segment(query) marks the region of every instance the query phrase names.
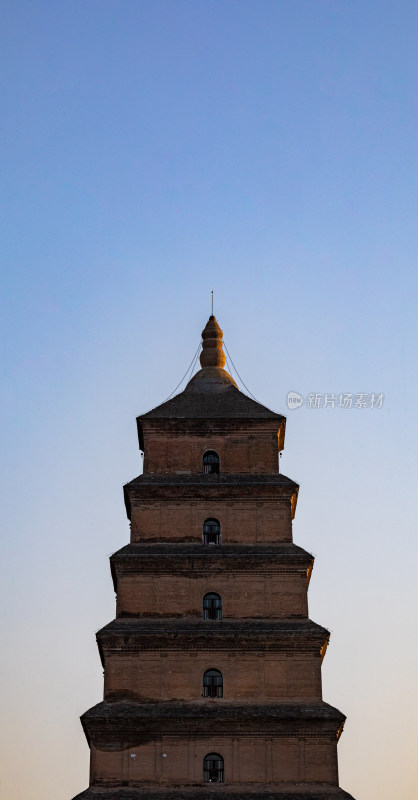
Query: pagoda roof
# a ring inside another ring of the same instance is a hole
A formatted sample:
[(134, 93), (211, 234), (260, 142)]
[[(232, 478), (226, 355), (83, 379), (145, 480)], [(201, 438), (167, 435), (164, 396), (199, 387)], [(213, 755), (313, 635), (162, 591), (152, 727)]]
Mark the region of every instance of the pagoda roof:
[[(281, 787), (276, 784), (262, 785), (253, 784), (244, 788), (241, 783), (235, 787), (222, 785), (221, 800), (354, 800), (351, 794), (338, 787), (328, 784), (315, 784), (299, 782), (296, 788), (290, 787)], [(95, 787), (91, 787), (76, 796), (73, 800), (214, 800), (215, 792), (211, 783), (208, 788), (201, 786), (184, 786), (173, 789), (168, 786), (148, 785), (139, 787), (116, 787), (106, 788), (102, 786), (96, 791)]]
[(225, 369), (225, 355), (223, 351), (223, 334), (213, 314), (209, 319), (202, 333), (202, 350), (200, 356), (201, 369), (190, 379), (185, 389), (177, 395), (139, 417), (138, 420), (199, 418), (254, 419), (269, 419), (282, 422), (285, 418), (240, 391), (231, 375)]
[[(340, 788), (330, 784), (298, 782), (296, 787), (282, 786), (272, 783), (267, 786), (263, 784), (259, 785), (255, 784), (235, 786), (222, 784), (221, 794), (222, 800), (354, 800), (353, 796)], [(98, 790), (92, 786), (76, 796), (73, 800), (214, 800), (218, 792), (212, 788), (214, 784), (209, 784), (209, 787), (195, 785), (170, 788), (166, 785), (149, 784), (141, 787), (115, 787), (107, 788), (100, 786)]]
[(139, 558), (160, 558), (166, 556), (177, 559), (182, 559), (186, 557), (196, 557), (208, 559), (222, 555), (223, 558), (254, 557), (279, 559), (285, 561), (289, 560), (309, 564), (314, 560), (314, 555), (292, 542), (257, 543), (251, 544), (231, 543), (209, 546), (202, 543), (177, 542), (173, 543), (150, 543), (141, 541), (127, 544), (109, 556), (112, 562), (120, 561), (125, 559), (132, 560)]
[(142, 574), (148, 572), (155, 574), (171, 574), (174, 568), (177, 573), (189, 574), (191, 569), (195, 575), (200, 572), (204, 574), (225, 573), (232, 569), (249, 572), (255, 569), (261, 569), (269, 574), (280, 573), (284, 570), (305, 571), (309, 582), (315, 556), (291, 542), (255, 543), (248, 545), (233, 543), (225, 543), (217, 545), (208, 545), (201, 543), (142, 542), (130, 543), (110, 556), (111, 570), (115, 591), (117, 591), (118, 579), (123, 574)]
[(111, 702), (101, 701), (87, 711), (82, 716), (82, 720), (95, 719), (122, 720), (134, 720), (141, 726), (148, 721), (157, 720), (172, 720), (174, 724), (173, 734), (180, 719), (184, 721), (189, 720), (193, 723), (199, 719), (206, 720), (235, 720), (239, 726), (247, 721), (259, 719), (271, 722), (282, 720), (288, 721), (293, 720), (297, 721), (334, 720), (343, 723), (346, 718), (342, 712), (324, 701), (309, 702), (305, 700), (298, 703), (250, 703), (246, 701), (241, 703), (201, 704), (175, 701), (165, 702), (158, 701), (152, 702)]
[(131, 616), (118, 617), (96, 633), (96, 638), (102, 663), (105, 661), (105, 654), (114, 650), (119, 653), (128, 647), (129, 651), (187, 651), (224, 652), (307, 652), (316, 653), (323, 659), (328, 645), (330, 634), (328, 630), (309, 619), (303, 618), (293, 618), (284, 620), (247, 618), (239, 620), (224, 618), (221, 623), (204, 620), (194, 617), (149, 618)]
[(240, 619), (224, 618), (221, 624), (216, 625), (206, 620), (182, 617), (178, 618), (153, 618), (128, 616), (130, 617), (117, 617), (97, 632), (96, 637), (101, 638), (108, 634), (135, 635), (148, 635), (152, 637), (159, 633), (163, 634), (167, 633), (197, 635), (201, 633), (224, 636), (228, 634), (238, 635), (243, 632), (249, 637), (262, 635), (273, 636), (278, 634), (299, 637), (303, 634), (312, 634), (324, 638), (329, 638), (330, 634), (329, 630), (308, 618), (297, 618), (284, 620), (251, 618)]
[[(130, 542), (110, 555), (112, 559), (120, 555), (163, 555), (169, 553), (174, 556), (192, 555), (201, 554), (208, 551), (208, 545), (183, 542), (179, 543), (149, 543), (143, 542)], [(252, 554), (295, 557), (301, 556), (313, 560), (313, 554), (293, 542), (281, 541), (279, 542), (249, 544), (235, 543), (226, 543), (216, 546), (225, 553), (233, 555), (239, 554), (246, 555)]]
[(135, 747), (142, 742), (160, 738), (162, 732), (167, 736), (205, 736), (210, 735), (247, 736), (252, 734), (292, 736), (309, 735), (326, 736), (339, 739), (346, 717), (341, 711), (322, 701), (291, 703), (239, 703), (205, 704), (174, 701), (168, 702), (112, 702), (102, 701), (82, 715), (81, 720), (87, 740), (99, 748), (120, 749), (119, 743), (123, 741), (125, 747)]
[(131, 519), (131, 498), (135, 496), (160, 497), (174, 497), (186, 499), (192, 491), (194, 497), (199, 496), (209, 498), (216, 493), (217, 500), (231, 498), (234, 494), (245, 492), (248, 498), (250, 492), (254, 497), (274, 493), (291, 500), (293, 518), (296, 508), (299, 485), (291, 479), (281, 473), (271, 474), (259, 474), (247, 473), (210, 475), (174, 473), (170, 474), (160, 473), (143, 473), (123, 486), (124, 497), (128, 518)]
[(201, 420), (211, 423), (218, 421), (233, 423), (248, 421), (253, 423), (269, 422), (281, 430), (281, 450), (284, 445), (285, 416), (270, 409), (240, 391), (231, 375), (224, 369), (225, 363), (222, 338), (223, 334), (214, 316), (211, 315), (202, 333), (202, 350), (200, 356), (201, 369), (191, 378), (183, 391), (147, 412), (137, 417), (138, 436), (140, 449), (144, 450), (144, 426), (162, 424), (166, 420), (181, 422)]
[(193, 474), (173, 473), (168, 474), (166, 473), (143, 473), (125, 484), (125, 488), (137, 485), (167, 486), (176, 485), (194, 485), (212, 488), (220, 485), (224, 486), (238, 485), (244, 488), (248, 485), (254, 486), (259, 485), (287, 487), (293, 491), (297, 491), (300, 487), (297, 483), (282, 473), (256, 473), (224, 473), (213, 475), (205, 475), (201, 473)]
[[(216, 391), (204, 391), (202, 383), (197, 380), (190, 389), (190, 383), (184, 391), (146, 413), (139, 416), (137, 420), (169, 419), (174, 418), (204, 418), (276, 420), (280, 423), (285, 420), (284, 416), (271, 410), (257, 401), (252, 399), (242, 392), (233, 384), (226, 384)], [(227, 376), (227, 372), (218, 368), (217, 373), (223, 372)], [(203, 368), (195, 377), (204, 372)]]

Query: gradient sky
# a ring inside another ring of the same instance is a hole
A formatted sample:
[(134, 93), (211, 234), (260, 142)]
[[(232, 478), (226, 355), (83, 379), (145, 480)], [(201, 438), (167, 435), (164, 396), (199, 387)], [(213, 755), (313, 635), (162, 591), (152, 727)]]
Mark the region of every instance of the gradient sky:
[[(76, 0), (69, 2), (3, 0), (0, 39), (2, 107), (1, 146), (2, 270), (2, 569), (2, 758), (0, 792), (1, 800), (68, 800), (88, 785), (88, 748), (77, 717), (101, 699), (102, 672), (93, 633), (114, 616), (114, 598), (107, 557), (129, 540), (121, 486), (141, 470), (134, 417), (165, 400), (188, 368), (210, 310), (210, 289), (215, 290), (215, 312), (240, 375), (259, 401), (289, 416), (282, 471), (302, 484), (293, 536), (317, 557), (309, 593), (311, 617), (333, 631), (323, 668), (324, 698), (344, 711), (348, 719), (339, 747), (340, 783), (359, 800), (410, 800), (416, 792), (417, 684), (417, 369), (418, 7), (415, 0)], [(286, 409), (289, 392), (385, 392), (383, 409)]]

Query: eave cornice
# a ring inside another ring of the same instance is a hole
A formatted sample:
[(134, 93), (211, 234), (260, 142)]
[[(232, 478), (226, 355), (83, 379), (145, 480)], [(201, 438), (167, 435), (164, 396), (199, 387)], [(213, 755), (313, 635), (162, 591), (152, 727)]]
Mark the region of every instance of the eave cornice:
[(163, 653), (174, 652), (224, 652), (239, 655), (251, 652), (263, 654), (276, 653), (313, 653), (322, 659), (330, 637), (329, 631), (310, 620), (276, 621), (253, 620), (212, 622), (193, 619), (175, 618), (152, 620), (148, 618), (119, 617), (97, 632), (96, 637), (103, 664), (108, 655), (124, 655), (150, 651)]
[(110, 557), (111, 572), (116, 593), (119, 578), (126, 575), (159, 574), (204, 576), (210, 574), (238, 573), (243, 574), (252, 573), (265, 576), (300, 572), (304, 573), (309, 581), (314, 561), (314, 556), (290, 542), (277, 545), (239, 545), (229, 544), (225, 545), (181, 544), (161, 544), (133, 543), (119, 550)]
[(195, 785), (171, 788), (166, 785), (145, 784), (132, 781), (127, 785), (110, 787), (102, 784), (96, 788), (91, 786), (72, 800), (213, 800), (219, 794), (223, 800), (355, 800), (352, 796), (340, 788), (327, 784), (307, 784), (303, 782), (299, 782), (296, 789), (271, 784), (267, 790), (265, 784), (246, 786), (244, 791), (241, 784), (233, 785), (222, 784), (218, 787), (211, 784), (207, 787)]
[(294, 516), (299, 488), (298, 484), (281, 474), (273, 475), (254, 475), (248, 474), (211, 476), (174, 474), (170, 475), (150, 474), (144, 474), (124, 485), (124, 497), (128, 518), (131, 519), (131, 504), (134, 500), (139, 502), (169, 500), (181, 501), (206, 502), (213, 500), (217, 502), (238, 500), (242, 502), (267, 501), (276, 501), (291, 502), (292, 517)]
[(183, 703), (139, 703), (119, 702), (113, 703), (101, 702), (83, 715), (81, 719), (88, 740), (102, 750), (117, 750), (168, 736), (185, 737), (230, 736), (316, 737), (337, 739), (346, 718), (339, 710), (325, 703), (311, 704), (271, 704), (265, 705), (214, 703), (203, 704)]

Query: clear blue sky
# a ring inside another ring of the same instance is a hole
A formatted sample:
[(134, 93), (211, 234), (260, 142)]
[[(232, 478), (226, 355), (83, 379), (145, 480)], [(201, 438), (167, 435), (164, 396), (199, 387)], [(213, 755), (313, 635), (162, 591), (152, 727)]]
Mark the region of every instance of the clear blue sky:
[[(294, 538), (317, 556), (310, 592), (311, 617), (333, 630), (324, 666), (324, 697), (348, 714), (340, 749), (341, 784), (360, 800), (410, 800), (418, 782), (411, 749), (417, 725), (413, 701), (417, 670), (416, 615), (417, 368), (418, 5), (410, 0), (147, 0), (74, 0), (70, 3), (3, 1), (0, 29), (1, 90), (2, 420), (3, 597), (7, 610), (3, 635), (10, 643), (3, 665), (6, 690), (1, 800), (68, 800), (88, 784), (88, 748), (76, 717), (100, 698), (102, 675), (93, 632), (114, 616), (114, 600), (106, 556), (129, 539), (120, 486), (140, 471), (134, 416), (166, 399), (188, 367), (210, 310), (210, 289), (215, 290), (215, 310), (234, 360), (248, 387), (262, 402), (289, 415), (283, 471), (302, 484)], [(386, 393), (383, 409), (286, 409), (287, 391)]]

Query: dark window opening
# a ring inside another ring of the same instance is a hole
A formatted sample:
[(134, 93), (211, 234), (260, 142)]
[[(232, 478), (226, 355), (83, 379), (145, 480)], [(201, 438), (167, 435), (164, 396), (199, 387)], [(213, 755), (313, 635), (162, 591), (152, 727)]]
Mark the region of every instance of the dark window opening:
[(207, 451), (203, 457), (203, 474), (219, 474), (219, 458), (218, 454), (214, 451)]
[(203, 544), (208, 545), (212, 544), (216, 545), (220, 544), (221, 538), (221, 533), (220, 524), (218, 520), (214, 519), (208, 519), (204, 522), (203, 529)]
[(218, 754), (213, 753), (206, 756), (203, 763), (203, 777), (205, 782), (210, 782), (219, 783), (224, 782), (224, 759)]
[(203, 688), (202, 695), (203, 697), (218, 698), (223, 698), (223, 677), (221, 671), (214, 669), (210, 669), (205, 672), (203, 678)]
[(203, 601), (203, 619), (218, 620), (222, 619), (222, 602), (221, 598), (218, 594), (214, 593), (209, 593), (204, 596)]

